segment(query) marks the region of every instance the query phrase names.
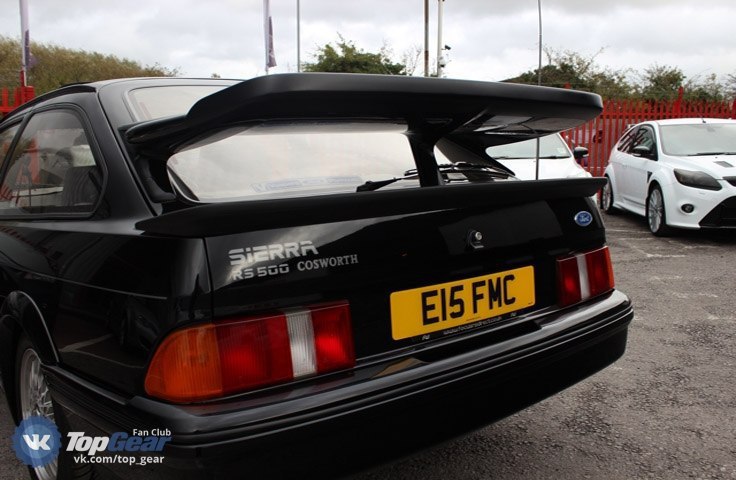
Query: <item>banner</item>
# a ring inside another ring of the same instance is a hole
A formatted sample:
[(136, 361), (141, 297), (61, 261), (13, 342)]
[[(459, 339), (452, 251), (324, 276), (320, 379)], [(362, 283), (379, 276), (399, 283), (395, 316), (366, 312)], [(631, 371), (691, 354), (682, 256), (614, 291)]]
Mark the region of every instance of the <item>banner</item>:
[(20, 0), (21, 35), (21, 52), (22, 56), (21, 67), (21, 86), (27, 86), (27, 71), (36, 64), (36, 60), (31, 53), (30, 46), (30, 39), (28, 15), (28, 5), (27, 0)]
[(264, 0), (264, 22), (265, 44), (265, 62), (266, 70), (277, 65), (275, 57), (273, 38), (273, 30), (272, 19), (270, 13), (270, 0)]

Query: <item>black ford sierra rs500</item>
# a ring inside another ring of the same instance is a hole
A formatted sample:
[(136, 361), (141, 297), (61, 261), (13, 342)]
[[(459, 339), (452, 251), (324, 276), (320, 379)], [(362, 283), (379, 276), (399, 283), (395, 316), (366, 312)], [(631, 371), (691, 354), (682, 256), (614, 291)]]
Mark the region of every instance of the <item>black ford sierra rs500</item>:
[[(488, 147), (537, 137), (571, 128), (599, 115), (602, 105), (598, 95), (531, 86), (442, 79), (339, 74), (283, 74), (245, 80), (129, 79), (67, 86), (25, 104), (0, 122), (0, 365), (6, 398), (16, 422), (41, 416), (58, 427), (61, 445), (54, 460), (29, 465), (36, 478), (280, 478), (288, 474), (333, 475), (385, 460), (480, 427), (519, 410), (602, 369), (623, 355), (632, 309), (629, 299), (616, 290), (602, 220), (590, 198), (604, 184), (599, 178), (522, 181), (485, 153)], [(74, 458), (88, 438), (121, 438), (117, 432), (166, 432), (156, 452), (164, 461), (143, 467)]]

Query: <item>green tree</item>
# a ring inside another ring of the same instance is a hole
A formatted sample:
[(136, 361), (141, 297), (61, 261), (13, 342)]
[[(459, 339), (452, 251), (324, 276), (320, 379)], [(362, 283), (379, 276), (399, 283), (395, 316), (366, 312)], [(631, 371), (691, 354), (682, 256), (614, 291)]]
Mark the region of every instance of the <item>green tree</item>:
[[(148, 76), (174, 76), (180, 73), (178, 69), (170, 69), (157, 64), (150, 66), (144, 66), (135, 61), (101, 53), (75, 50), (55, 45), (34, 43), (31, 48), (37, 63), (28, 70), (28, 84), (34, 86), (37, 96), (66, 84), (82, 82), (88, 82), (116, 78)], [(20, 57), (20, 42), (0, 35), (0, 86), (13, 87), (19, 85)]]
[(0, 87), (11, 87), (18, 86), (19, 80), (20, 62), (20, 46), (18, 42), (14, 42), (4, 37), (0, 36)]
[(331, 72), (406, 75), (408, 70), (405, 64), (392, 62), (390, 58), (390, 52), (385, 45), (378, 53), (367, 52), (357, 47), (354, 42), (345, 39), (339, 35), (339, 40), (334, 44), (327, 44), (318, 48), (314, 56), (317, 60), (313, 63), (305, 63), (303, 70), (307, 72)]
[[(589, 57), (570, 51), (545, 50), (548, 63), (542, 67), (542, 85), (563, 88), (570, 88), (597, 93), (607, 99), (636, 99), (657, 101), (677, 99), (682, 87), (684, 100), (697, 100), (709, 102), (732, 101), (736, 95), (736, 73), (727, 75), (724, 81), (720, 82), (716, 74), (711, 74), (702, 79), (698, 77), (688, 78), (680, 68), (666, 65), (653, 65), (645, 69), (643, 75), (630, 69), (616, 70), (599, 66), (596, 62), (596, 58), (603, 50)], [(535, 69), (504, 81), (514, 83), (537, 84), (539, 71)], [(630, 83), (631, 77), (639, 79)]]
[[(634, 88), (626, 79), (629, 70), (619, 71), (601, 67), (597, 64), (596, 58), (603, 50), (599, 51), (590, 57), (586, 57), (576, 52), (570, 51), (558, 51), (546, 49), (547, 64), (541, 68), (542, 85), (560, 88), (569, 88), (597, 93), (605, 98), (626, 98), (632, 96), (635, 92)], [(538, 84), (539, 69), (534, 69), (518, 76), (504, 81), (513, 83)]]
[(725, 82), (723, 86), (724, 88), (724, 94), (727, 100), (732, 100), (736, 99), (736, 73), (727, 74)]
[(718, 81), (716, 74), (710, 74), (701, 81), (697, 79), (690, 79), (685, 82), (684, 91), (684, 98), (690, 100), (699, 100), (709, 102), (722, 102), (727, 100), (729, 96), (726, 86)]
[(685, 85), (686, 76), (680, 68), (669, 66), (655, 64), (645, 69), (640, 88), (640, 96), (648, 100), (673, 100), (678, 98), (679, 93), (679, 89)]

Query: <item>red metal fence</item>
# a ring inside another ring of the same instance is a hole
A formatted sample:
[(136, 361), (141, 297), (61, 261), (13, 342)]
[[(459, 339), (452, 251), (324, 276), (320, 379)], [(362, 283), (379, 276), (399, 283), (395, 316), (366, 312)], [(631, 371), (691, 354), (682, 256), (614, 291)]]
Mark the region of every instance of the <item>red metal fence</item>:
[(0, 119), (8, 113), (22, 104), (34, 98), (35, 94), (34, 87), (30, 86), (25, 87), (18, 87), (14, 89), (11, 97), (11, 92), (6, 88), (0, 89)]
[(679, 99), (672, 101), (610, 100), (604, 101), (604, 108), (602, 114), (595, 119), (581, 126), (563, 133), (563, 135), (571, 146), (583, 146), (589, 149), (589, 161), (587, 169), (595, 176), (602, 176), (608, 161), (610, 151), (624, 131), (629, 125), (648, 120), (695, 117), (716, 118), (736, 118), (736, 100), (732, 103), (720, 102), (685, 101)]

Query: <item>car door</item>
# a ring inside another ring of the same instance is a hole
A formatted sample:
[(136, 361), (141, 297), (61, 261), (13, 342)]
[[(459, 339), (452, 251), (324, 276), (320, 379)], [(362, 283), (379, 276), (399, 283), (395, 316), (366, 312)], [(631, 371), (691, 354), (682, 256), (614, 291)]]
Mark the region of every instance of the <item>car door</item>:
[(649, 125), (644, 125), (639, 128), (635, 134), (627, 155), (627, 159), (628, 167), (625, 174), (626, 192), (626, 199), (632, 209), (644, 213), (648, 186), (648, 182), (657, 160), (657, 150), (656, 137), (653, 128)]
[(614, 197), (621, 201), (626, 202), (626, 191), (627, 185), (626, 172), (629, 162), (629, 152), (631, 144), (638, 128), (634, 127), (625, 132), (612, 151), (609, 160), (609, 167), (612, 172), (614, 193)]

